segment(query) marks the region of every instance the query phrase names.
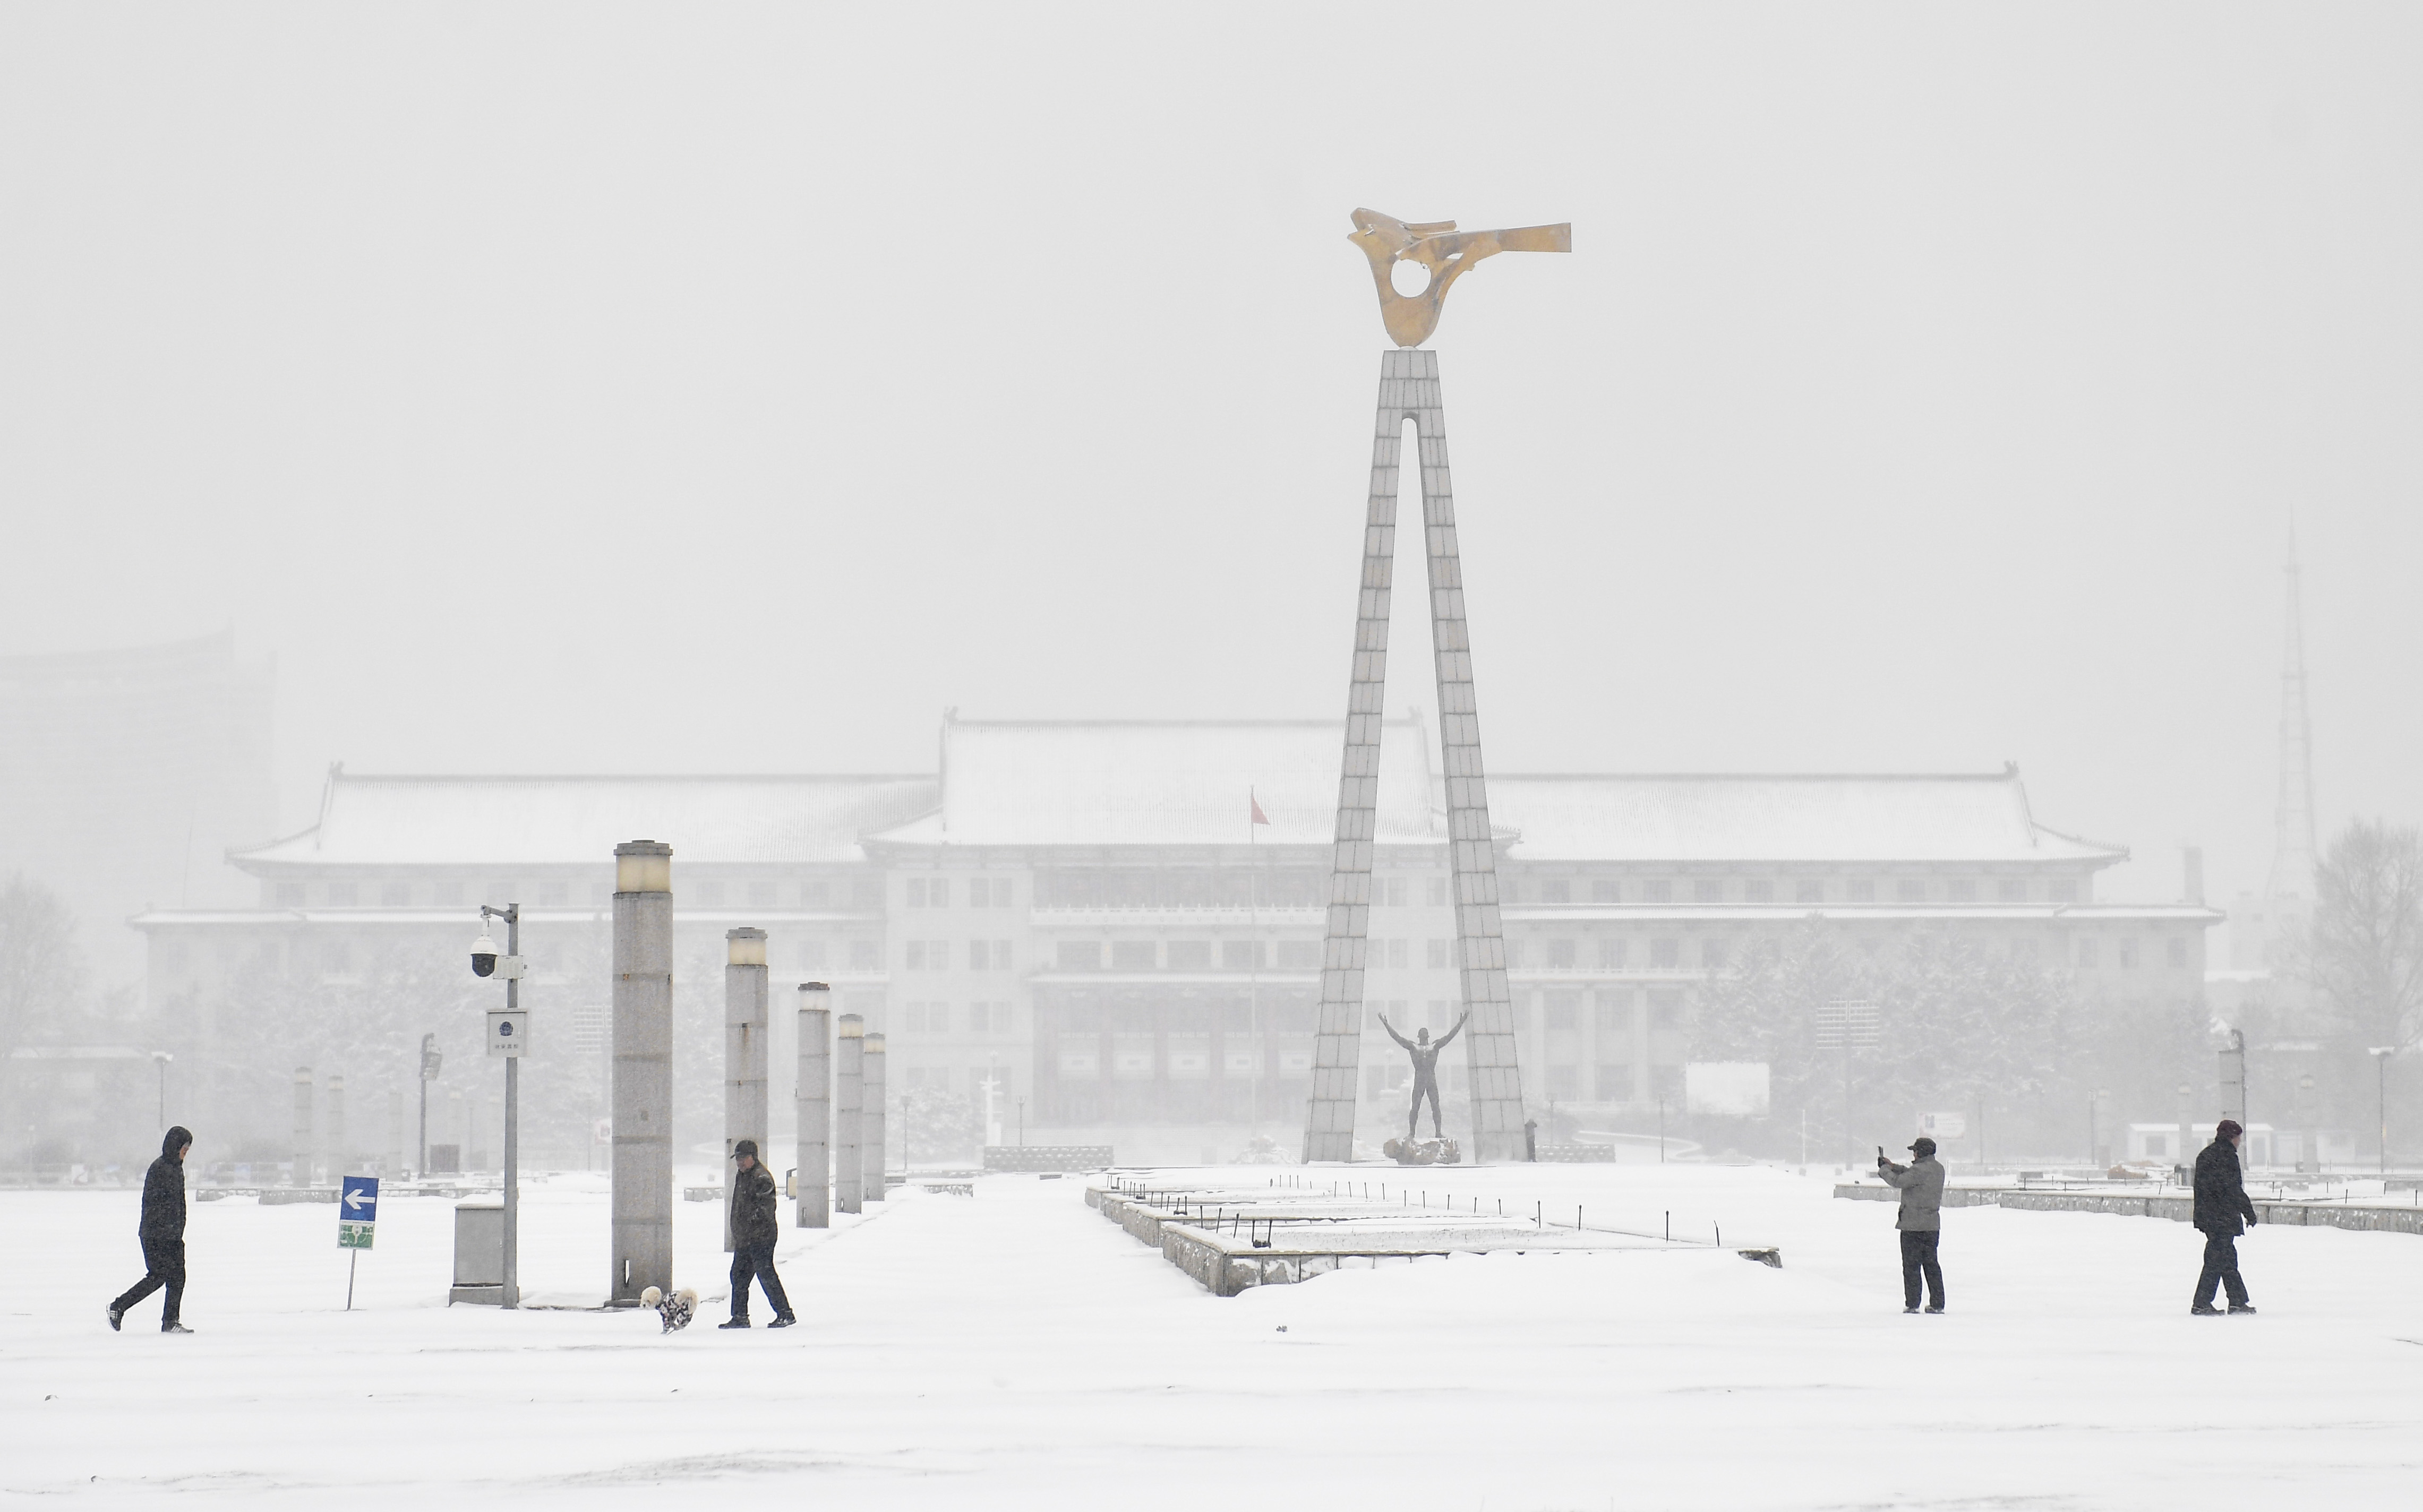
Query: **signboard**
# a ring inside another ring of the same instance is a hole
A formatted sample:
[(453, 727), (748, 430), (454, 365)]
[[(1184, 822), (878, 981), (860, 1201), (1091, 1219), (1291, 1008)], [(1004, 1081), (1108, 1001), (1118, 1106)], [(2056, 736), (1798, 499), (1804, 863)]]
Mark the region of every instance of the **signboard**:
[(1822, 1048), (1874, 1047), (1878, 1042), (1878, 1008), (1874, 1002), (1857, 1000), (1832, 1000), (1816, 1009), (1814, 1016), (1815, 1045)]
[(516, 1008), (506, 1010), (492, 1010), (487, 1013), (487, 1052), (490, 1057), (521, 1058), (525, 1053), (528, 1037), (528, 1010)]
[(1940, 1140), (1957, 1139), (1965, 1134), (1965, 1116), (1956, 1112), (1925, 1112), (1919, 1115), (1918, 1133)]
[(366, 1175), (350, 1175), (342, 1178), (340, 1185), (338, 1242), (340, 1249), (364, 1250), (372, 1248), (376, 1211), (379, 1178)]

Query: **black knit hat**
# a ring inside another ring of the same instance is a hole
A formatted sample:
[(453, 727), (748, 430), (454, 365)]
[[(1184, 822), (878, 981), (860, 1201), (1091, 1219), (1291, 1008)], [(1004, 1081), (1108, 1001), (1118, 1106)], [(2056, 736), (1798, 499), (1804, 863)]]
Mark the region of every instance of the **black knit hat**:
[(759, 1154), (758, 1146), (753, 1140), (744, 1139), (737, 1142), (734, 1148), (732, 1158), (736, 1158), (744, 1155), (752, 1158), (757, 1158)]

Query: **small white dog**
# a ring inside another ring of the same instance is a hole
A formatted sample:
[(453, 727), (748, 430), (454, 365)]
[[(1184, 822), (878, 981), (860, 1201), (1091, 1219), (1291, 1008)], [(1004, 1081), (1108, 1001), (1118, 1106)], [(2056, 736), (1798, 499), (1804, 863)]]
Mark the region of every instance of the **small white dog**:
[(693, 1289), (684, 1288), (669, 1297), (654, 1285), (644, 1289), (641, 1299), (642, 1304), (657, 1309), (662, 1321), (662, 1332), (672, 1332), (687, 1327), (692, 1319), (698, 1296)]

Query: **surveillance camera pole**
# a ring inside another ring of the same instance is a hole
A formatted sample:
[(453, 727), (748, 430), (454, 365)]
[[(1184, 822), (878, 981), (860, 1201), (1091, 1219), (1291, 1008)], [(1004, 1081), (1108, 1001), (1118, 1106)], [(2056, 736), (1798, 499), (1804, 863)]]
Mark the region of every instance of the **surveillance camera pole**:
[[(503, 1193), (503, 1247), (501, 1307), (508, 1309), (518, 1307), (517, 1273), (517, 1112), (518, 1056), (507, 1056), (505, 1063), (505, 1114), (502, 1171)], [(518, 959), (518, 903), (500, 908), (482, 905), (482, 919), (500, 918), (508, 924), (507, 956)], [(519, 980), (517, 974), (506, 980), (507, 1011), (517, 1009)]]

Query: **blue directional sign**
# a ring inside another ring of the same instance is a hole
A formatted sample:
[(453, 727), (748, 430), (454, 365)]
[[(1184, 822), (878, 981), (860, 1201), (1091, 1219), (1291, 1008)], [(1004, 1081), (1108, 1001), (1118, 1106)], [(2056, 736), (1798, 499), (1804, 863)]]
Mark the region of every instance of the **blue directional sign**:
[(340, 1248), (359, 1250), (372, 1248), (379, 1180), (376, 1176), (351, 1175), (340, 1178), (339, 1244)]

